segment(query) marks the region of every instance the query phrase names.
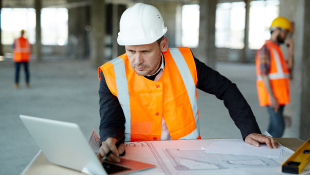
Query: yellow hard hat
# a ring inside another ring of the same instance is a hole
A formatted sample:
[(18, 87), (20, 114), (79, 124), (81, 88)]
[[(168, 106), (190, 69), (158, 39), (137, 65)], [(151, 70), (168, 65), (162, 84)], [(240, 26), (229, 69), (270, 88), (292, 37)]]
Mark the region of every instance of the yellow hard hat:
[(280, 16), (278, 17), (273, 20), (271, 25), (270, 28), (279, 27), (285, 29), (289, 31), (291, 31), (291, 26), (290, 22), (287, 18)]
[(21, 33), (25, 33), (25, 31), (23, 30), (21, 30)]

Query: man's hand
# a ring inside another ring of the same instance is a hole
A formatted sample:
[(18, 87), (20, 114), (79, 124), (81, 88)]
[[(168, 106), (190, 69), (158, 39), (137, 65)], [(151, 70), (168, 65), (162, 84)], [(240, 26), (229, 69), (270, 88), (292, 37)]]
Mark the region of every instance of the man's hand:
[(259, 147), (259, 143), (266, 143), (266, 144), (270, 150), (271, 149), (273, 148), (276, 149), (281, 145), (272, 137), (266, 136), (261, 134), (253, 133), (251, 134), (250, 134), (245, 138), (245, 142), (254, 146)]
[(123, 143), (117, 148), (115, 144), (116, 144), (117, 140), (111, 137), (110, 137), (105, 141), (103, 141), (98, 153), (97, 156), (100, 162), (102, 163), (102, 160), (109, 151), (111, 150), (112, 152), (106, 159), (107, 161), (114, 162), (120, 162), (120, 160), (119, 155), (123, 153), (125, 151), (125, 147)]
[(270, 105), (269, 105), (270, 107), (275, 109), (275, 111), (276, 113), (279, 106), (279, 104), (275, 96), (274, 95), (273, 91), (270, 84), (270, 80), (268, 76), (269, 75), (262, 75), (262, 79), (265, 86), (268, 92), (270, 99)]
[(275, 111), (276, 113), (279, 107), (279, 104), (276, 98), (272, 95), (270, 95), (270, 107), (275, 109)]
[(293, 53), (294, 40), (295, 39), (291, 38), (287, 40), (286, 43), (288, 50), (289, 55), (292, 55)]

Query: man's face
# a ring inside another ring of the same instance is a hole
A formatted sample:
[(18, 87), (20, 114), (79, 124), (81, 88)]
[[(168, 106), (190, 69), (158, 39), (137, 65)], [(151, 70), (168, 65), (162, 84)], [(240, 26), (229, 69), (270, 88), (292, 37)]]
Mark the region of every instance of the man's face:
[(126, 45), (125, 47), (128, 58), (131, 66), (135, 71), (138, 75), (143, 76), (154, 74), (158, 69), (160, 65), (161, 61), (161, 51), (159, 46), (157, 42), (152, 43), (144, 45)]
[(284, 43), (287, 36), (289, 32), (288, 30), (281, 28), (279, 28), (279, 32), (280, 31), (277, 37), (277, 42), (278, 40), (279, 44), (283, 44)]

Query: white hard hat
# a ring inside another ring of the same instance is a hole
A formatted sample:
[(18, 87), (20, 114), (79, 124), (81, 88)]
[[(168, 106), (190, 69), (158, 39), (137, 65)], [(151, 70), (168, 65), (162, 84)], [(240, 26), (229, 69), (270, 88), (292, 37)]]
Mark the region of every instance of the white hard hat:
[(140, 45), (153, 43), (163, 36), (167, 31), (167, 27), (165, 27), (163, 18), (157, 8), (153, 6), (141, 3), (137, 3), (132, 7), (128, 8), (122, 15), (120, 21), (120, 31), (118, 35), (117, 41), (119, 45)]

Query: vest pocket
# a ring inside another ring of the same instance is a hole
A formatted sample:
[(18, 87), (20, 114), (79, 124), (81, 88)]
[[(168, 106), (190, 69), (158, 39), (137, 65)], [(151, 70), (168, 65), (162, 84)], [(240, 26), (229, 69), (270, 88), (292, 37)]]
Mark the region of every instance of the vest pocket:
[(146, 135), (151, 135), (152, 133), (152, 121), (131, 121), (131, 130), (132, 134), (139, 135), (139, 134)]

